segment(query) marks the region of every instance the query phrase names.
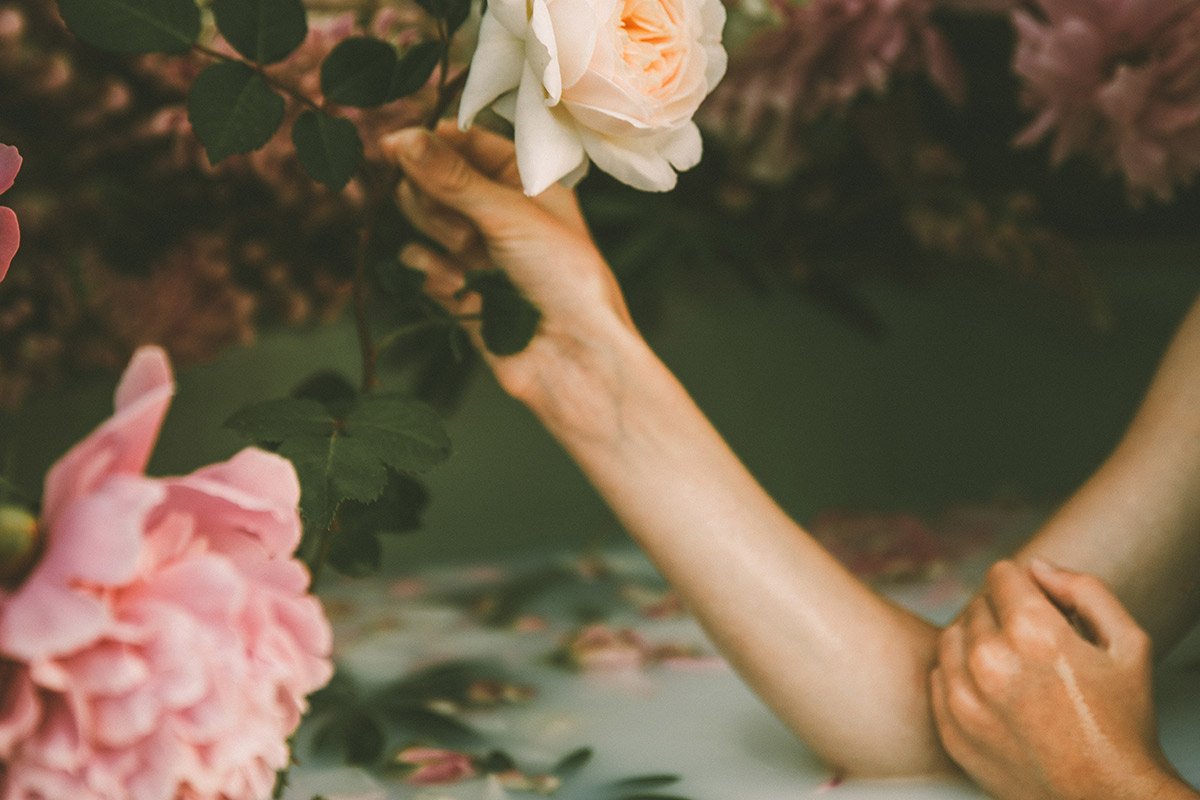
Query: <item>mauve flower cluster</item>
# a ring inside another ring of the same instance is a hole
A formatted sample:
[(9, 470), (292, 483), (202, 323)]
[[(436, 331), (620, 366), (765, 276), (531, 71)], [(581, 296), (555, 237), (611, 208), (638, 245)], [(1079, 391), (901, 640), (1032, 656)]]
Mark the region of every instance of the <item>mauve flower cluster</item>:
[(841, 112), (864, 93), (884, 94), (896, 75), (924, 74), (951, 99), (959, 100), (964, 92), (960, 66), (930, 18), (934, 0), (810, 0), (801, 4), (786, 0), (770, 0), (779, 22), (755, 34), (732, 55), (728, 75), (702, 109), (698, 122), (709, 131), (744, 148), (751, 147), (758, 153), (757, 177), (784, 178), (803, 161), (802, 130), (825, 114)]
[(330, 680), (331, 629), (317, 600), (307, 593), (309, 572), (291, 556), (300, 539), (299, 485), (290, 462), (264, 451), (249, 448), (228, 461), (179, 478), (155, 479), (142, 475), (174, 388), (164, 351), (146, 347), (137, 353), (116, 391), (116, 414), (60, 460), (47, 475), (42, 514), (44, 553), (23, 584), (0, 592), (0, 795), (7, 800), (260, 800), (270, 793), (277, 772), (289, 763), (287, 739), (298, 726), (308, 694)]
[[(230, 345), (247, 343), (264, 323), (300, 324), (337, 318), (349, 299), (363, 192), (356, 183), (337, 195), (312, 182), (296, 161), (288, 123), (266, 148), (248, 156), (231, 158), (213, 170), (187, 123), (186, 94), (195, 75), (209, 62), (202, 56), (117, 59), (81, 45), (63, 27), (53, 0), (0, 0), (0, 134), (20, 147), (27, 161), (19, 183), (5, 198), (22, 216), (23, 252), (0, 289), (0, 408), (15, 409), (34, 386), (58, 381), (66, 374), (96, 367), (117, 370), (139, 343), (159, 342), (181, 363), (212, 359)], [(309, 37), (294, 56), (271, 72), (319, 99), (320, 60), (345, 36), (365, 32), (352, 12), (313, 17)], [(372, 111), (338, 110), (360, 126), (370, 160), (377, 157), (373, 143), (379, 133), (414, 121), (426, 112), (433, 92), (426, 90), (415, 98)], [(376, 13), (366, 30), (400, 45), (419, 35), (428, 18), (410, 1)]]
[(1035, 0), (1039, 16), (1021, 9), (1012, 15), (1019, 36), (1013, 68), (1023, 80), (1023, 100), (1037, 115), (1017, 141), (1028, 145), (1050, 135), (1053, 161), (1058, 164), (1074, 153), (1086, 154), (1098, 160), (1103, 167), (1123, 173), (1133, 200), (1152, 196), (1162, 201), (1171, 200), (1177, 187), (1189, 184), (1200, 170), (1200, 2), (1189, 0)]

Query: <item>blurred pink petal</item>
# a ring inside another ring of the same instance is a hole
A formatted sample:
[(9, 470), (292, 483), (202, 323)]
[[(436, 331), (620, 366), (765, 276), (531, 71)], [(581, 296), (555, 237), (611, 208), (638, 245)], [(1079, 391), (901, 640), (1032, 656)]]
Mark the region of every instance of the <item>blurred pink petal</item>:
[(20, 246), (20, 233), (18, 221), (15, 213), (9, 208), (0, 206), (0, 282), (5, 278), (12, 261)]
[(22, 165), (22, 159), (17, 148), (9, 145), (0, 145), (0, 194), (7, 192), (13, 185)]
[(116, 392), (116, 413), (54, 465), (47, 476), (43, 504), (43, 522), (53, 527), (67, 500), (93, 491), (108, 477), (115, 474), (141, 474), (145, 468), (174, 391), (172, 376), (166, 353), (159, 348), (146, 346), (136, 353)]

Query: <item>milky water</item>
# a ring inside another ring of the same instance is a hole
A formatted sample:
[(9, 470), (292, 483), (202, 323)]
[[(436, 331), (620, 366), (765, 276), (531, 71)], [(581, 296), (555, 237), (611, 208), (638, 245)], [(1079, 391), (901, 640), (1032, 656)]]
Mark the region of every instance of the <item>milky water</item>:
[[(524, 767), (544, 770), (577, 747), (592, 747), (594, 759), (554, 797), (570, 800), (613, 796), (595, 794), (608, 781), (643, 774), (677, 773), (683, 780), (660, 793), (697, 800), (788, 800), (812, 797), (856, 799), (979, 798), (985, 796), (967, 784), (946, 780), (830, 783), (833, 776), (786, 730), (723, 663), (702, 663), (686, 667), (660, 665), (636, 671), (577, 674), (547, 664), (546, 656), (561, 628), (534, 635), (487, 629), (472, 623), (462, 610), (425, 602), (396, 602), (377, 584), (361, 584), (352, 590), (360, 618), (383, 614), (386, 623), (339, 623), (340, 659), (362, 682), (384, 681), (438, 659), (489, 658), (509, 664), (521, 681), (537, 687), (537, 697), (528, 704), (466, 715), (463, 719), (498, 743)], [(299, 737), (298, 752), (305, 763), (294, 772), (287, 800), (309, 800), (318, 793), (330, 800), (498, 800), (535, 796), (505, 791), (480, 779), (444, 787), (417, 787), (325, 762), (306, 754), (308, 730)], [(1200, 784), (1200, 634), (1178, 649), (1162, 670), (1159, 685), (1160, 723), (1167, 752), (1188, 781)], [(951, 581), (939, 587), (921, 585), (891, 592), (898, 600), (936, 622), (950, 619), (969, 593), (968, 584)], [(615, 626), (628, 624), (649, 638), (699, 644), (706, 641), (700, 628), (687, 618), (649, 622), (632, 614), (609, 620)], [(565, 612), (569, 602), (559, 598), (560, 608), (540, 608), (546, 617)]]

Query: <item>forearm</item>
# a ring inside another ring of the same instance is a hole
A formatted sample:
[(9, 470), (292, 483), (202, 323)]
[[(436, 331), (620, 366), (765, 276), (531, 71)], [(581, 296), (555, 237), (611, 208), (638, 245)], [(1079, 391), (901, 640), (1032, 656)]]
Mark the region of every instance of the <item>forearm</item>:
[(1142, 626), (1150, 633), (1160, 654), (1170, 648), (1194, 623), (1200, 611), (1200, 447), (1200, 303), (1187, 318), (1163, 362), (1144, 403), (1125, 438), (1104, 465), (1021, 552), (1020, 558), (1037, 557), (1104, 578)]
[(926, 773), (948, 768), (931, 720), (926, 685), (936, 643), (936, 629), (886, 602), (852, 576), (773, 502), (719, 436), (679, 383), (636, 334), (624, 329), (587, 362), (540, 376), (524, 399), (578, 462), (630, 532), (683, 597), (723, 652), (772, 709), (826, 761), (851, 773), (877, 775)]

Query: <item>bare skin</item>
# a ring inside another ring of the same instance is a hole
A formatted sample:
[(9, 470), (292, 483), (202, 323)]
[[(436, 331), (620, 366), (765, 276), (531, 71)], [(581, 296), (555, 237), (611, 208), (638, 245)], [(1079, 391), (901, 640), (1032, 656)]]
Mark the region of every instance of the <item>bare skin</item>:
[[(723, 652), (764, 700), (821, 758), (850, 774), (869, 776), (929, 774), (958, 768), (942, 742), (931, 701), (929, 676), (939, 659), (939, 629), (883, 599), (847, 572), (766, 494), (635, 329), (613, 275), (591, 240), (572, 192), (557, 185), (533, 200), (521, 194), (511, 143), (480, 130), (462, 133), (446, 125), (434, 136), (412, 129), (385, 138), (384, 148), (408, 173), (397, 199), (415, 224), (446, 249), (444, 253), (412, 244), (401, 254), (405, 263), (427, 274), (425, 291), (456, 315), (478, 312), (478, 300), (454, 298), (470, 268), (499, 267), (543, 311), (543, 322), (529, 349), (513, 357), (484, 356), (504, 389), (531, 409), (581, 466), (633, 536), (688, 603)], [(1186, 535), (1200, 530), (1200, 507), (1155, 515), (1151, 503), (1183, 499), (1165, 488), (1144, 498), (1140, 481), (1154, 481), (1185, 465), (1200, 482), (1200, 441), (1149, 456), (1158, 424), (1174, 425), (1192, 409), (1188, 436), (1200, 440), (1200, 404), (1172, 401), (1179, 392), (1195, 391), (1186, 363), (1200, 373), (1200, 316), (1197, 310), (1185, 325), (1183, 365), (1163, 370), (1177, 385), (1158, 383), (1147, 404), (1156, 418), (1134, 425), (1144, 443), (1126, 448), (1121, 462), (1105, 470), (1059, 513), (1021, 556), (1026, 561), (1035, 555), (1105, 575), (1165, 649), (1193, 622), (1199, 610), (1186, 602), (1166, 611), (1164, 607), (1186, 592), (1200, 557)], [(1109, 559), (1104, 547), (1119, 540), (1123, 546)], [(1147, 568), (1157, 568), (1156, 580), (1145, 580)], [(1181, 493), (1186, 475), (1171, 483)]]

